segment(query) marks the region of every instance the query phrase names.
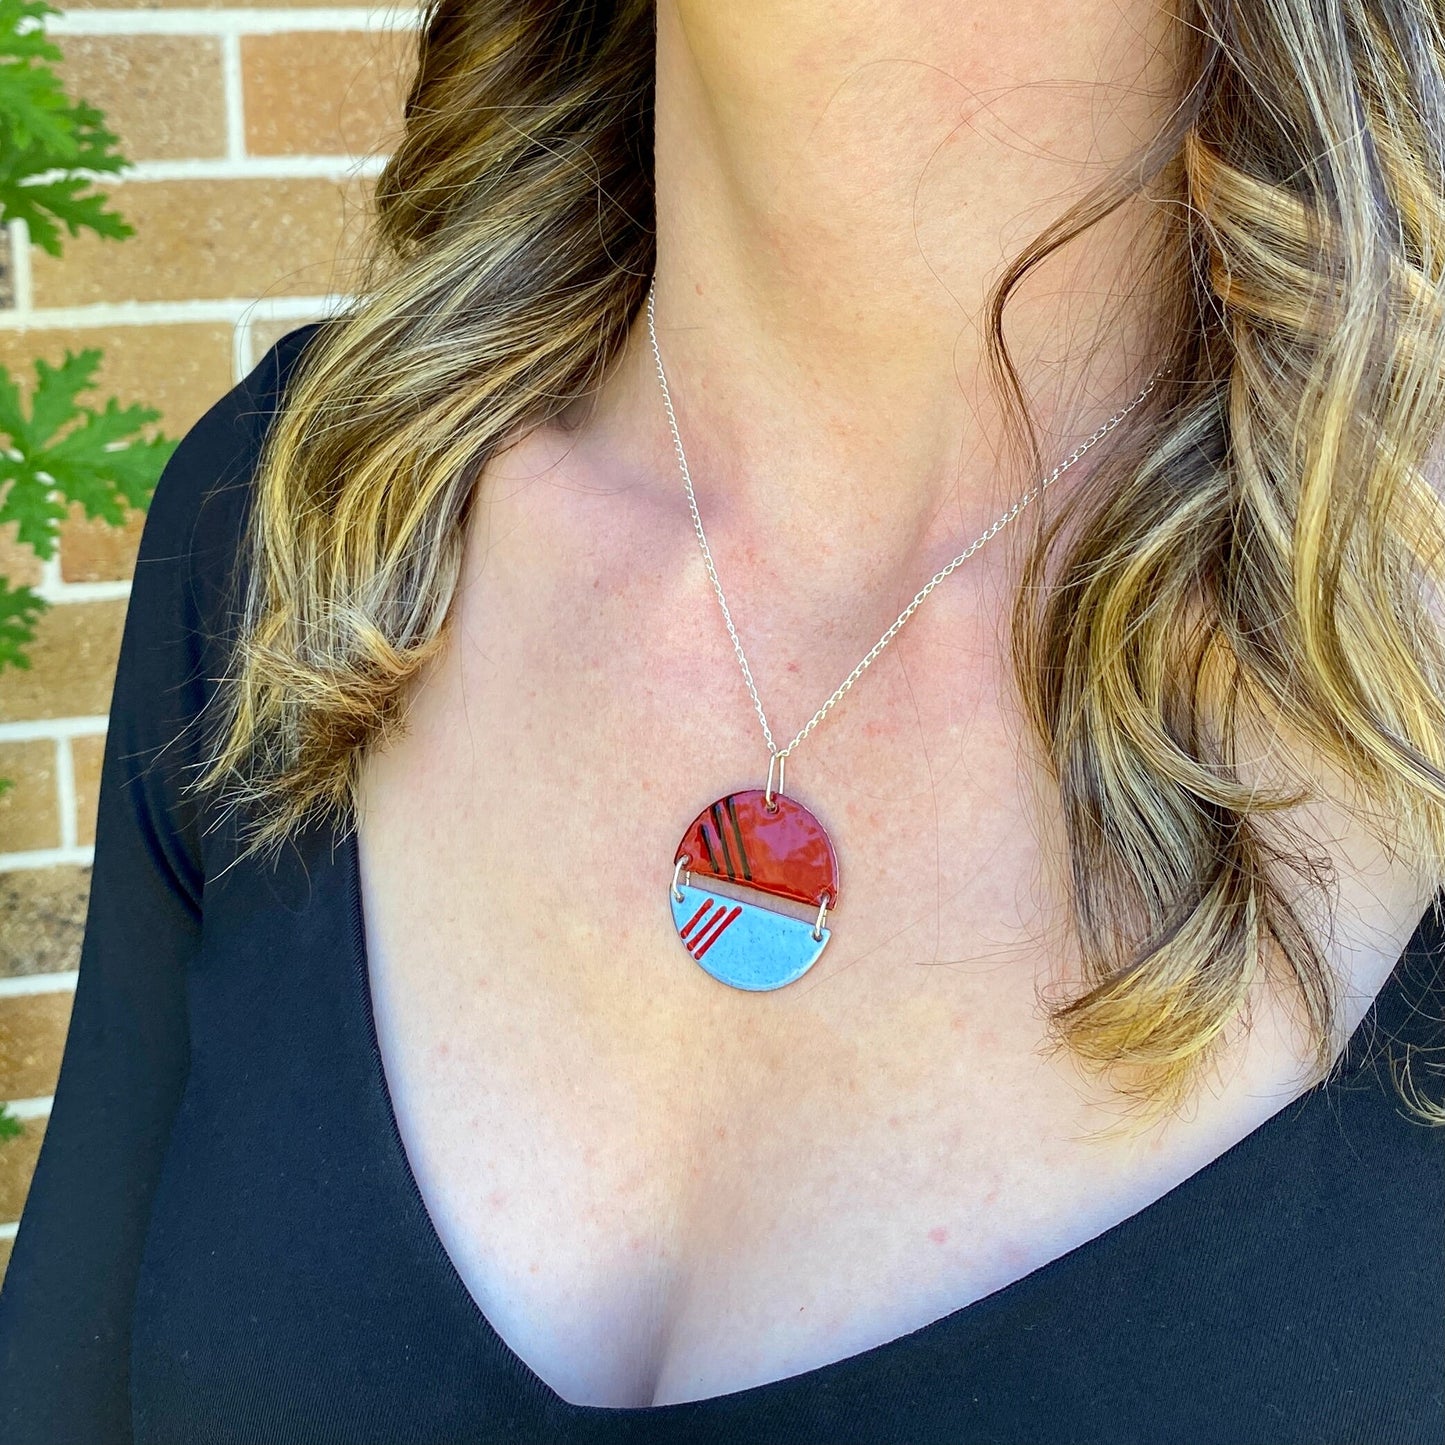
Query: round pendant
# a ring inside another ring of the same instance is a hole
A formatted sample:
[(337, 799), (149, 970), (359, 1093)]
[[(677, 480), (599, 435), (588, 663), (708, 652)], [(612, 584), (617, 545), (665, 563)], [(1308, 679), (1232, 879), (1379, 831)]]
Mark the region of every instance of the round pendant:
[[(728, 794), (701, 812), (684, 834), (674, 857), (675, 875), (669, 896), (678, 936), (696, 962), (717, 980), (741, 990), (762, 991), (781, 987), (801, 977), (819, 957), (831, 934), (821, 920), (838, 902), (837, 861), (828, 835), (814, 815), (796, 801), (776, 792), (770, 809), (764, 788)], [(760, 895), (758, 902), (721, 895), (695, 883), (711, 876)], [(799, 919), (766, 904), (768, 896), (809, 904), (820, 910), (816, 919)]]

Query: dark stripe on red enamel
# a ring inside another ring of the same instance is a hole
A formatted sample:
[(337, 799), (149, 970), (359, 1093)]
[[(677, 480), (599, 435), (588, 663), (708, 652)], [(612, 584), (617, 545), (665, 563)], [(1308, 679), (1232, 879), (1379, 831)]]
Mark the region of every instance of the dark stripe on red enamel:
[(747, 858), (733, 795), (729, 795), (726, 800), (726, 806), (736, 842), (738, 855), (745, 880), (752, 881), (752, 875)]
[(715, 875), (719, 875), (723, 872), (718, 863), (717, 858), (712, 846), (710, 834), (706, 824), (702, 822), (699, 826), (699, 831), (704, 848), (707, 853), (711, 870)]
[(734, 868), (722, 819), (721, 810), (718, 804), (714, 803), (711, 807), (711, 814), (722, 850), (727, 873), (729, 879), (735, 879), (736, 873)]

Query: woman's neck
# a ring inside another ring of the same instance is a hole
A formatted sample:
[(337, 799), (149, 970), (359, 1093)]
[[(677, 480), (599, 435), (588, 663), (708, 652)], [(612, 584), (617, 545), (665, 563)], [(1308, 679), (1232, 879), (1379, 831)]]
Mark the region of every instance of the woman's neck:
[[(1002, 447), (1001, 409), (984, 364), (985, 295), (1011, 255), (1155, 130), (1177, 96), (1166, 7), (1134, 0), (833, 0), (659, 0), (656, 166), (658, 210), (657, 334), (685, 448), (711, 537), (771, 546), (824, 572), (896, 555), (910, 579), (936, 546), (975, 535), (1032, 480)], [(1062, 455), (1135, 393), (1158, 360), (1145, 262), (1158, 207), (1133, 202), (1049, 260), (1009, 302), (1007, 337), (1042, 424), (1041, 441)], [(598, 397), (590, 422), (671, 494), (679, 481), (644, 317)]]

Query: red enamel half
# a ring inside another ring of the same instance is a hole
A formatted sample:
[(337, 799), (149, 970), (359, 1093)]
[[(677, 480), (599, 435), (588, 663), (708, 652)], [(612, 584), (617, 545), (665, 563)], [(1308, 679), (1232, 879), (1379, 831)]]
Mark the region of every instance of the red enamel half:
[(789, 797), (775, 793), (773, 811), (766, 808), (764, 789), (752, 789), (725, 796), (700, 813), (686, 831), (674, 857), (689, 856), (688, 872), (725, 879), (774, 895), (817, 906), (828, 893), (830, 913), (838, 904), (838, 875), (836, 858), (826, 831), (812, 813)]

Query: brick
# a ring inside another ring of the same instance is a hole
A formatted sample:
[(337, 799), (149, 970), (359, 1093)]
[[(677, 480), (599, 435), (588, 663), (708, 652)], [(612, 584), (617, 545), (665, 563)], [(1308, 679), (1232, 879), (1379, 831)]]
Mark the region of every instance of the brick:
[(97, 348), (103, 353), (94, 375), (95, 389), (80, 393), (80, 402), (99, 409), (112, 394), (123, 404), (135, 403), (160, 410), (162, 420), (145, 430), (151, 436), (159, 430), (172, 437), (182, 434), (233, 382), (231, 325), (210, 323), (179, 323), (166, 325), (61, 328), (39, 327), (0, 331), (0, 364), (10, 370), (27, 396), (33, 382), (35, 357), (60, 366), (67, 351)]
[(127, 579), (131, 577), (145, 517), (144, 511), (131, 509), (122, 525), (114, 526), (103, 520), (87, 518), (78, 504), (72, 507), (69, 518), (60, 528), (60, 559), (62, 580), (73, 582)]
[[(94, 347), (102, 352), (92, 387), (78, 398), (85, 405), (99, 410), (112, 395), (123, 405), (139, 404), (161, 412), (160, 421), (142, 427), (142, 435), (178, 438), (233, 384), (232, 326), (214, 324), (179, 324), (96, 328), (32, 328), (0, 332), (0, 363), (10, 371), (26, 397), (32, 391), (37, 358), (59, 367), (67, 354)], [(136, 513), (120, 529), (85, 518), (78, 506), (60, 530), (61, 577), (67, 581), (123, 580), (131, 575), (144, 514)], [(39, 564), (32, 552), (13, 543), (14, 526), (9, 524), (0, 535), (0, 576), (32, 584), (39, 579)]]
[(17, 540), (18, 524), (11, 522), (0, 526), (0, 578), (4, 578), (13, 586), (25, 585), (36, 586), (41, 579), (41, 565), (34, 551)]
[(69, 971), (78, 967), (88, 897), (90, 869), (68, 865), (58, 867), (0, 872), (0, 977)]
[(98, 107), (105, 114), (107, 127), (118, 136), (118, 150), (130, 160), (216, 157), (226, 153), (224, 88), (219, 37), (194, 35), (54, 36), (63, 58), (58, 70), (69, 93)]
[(14, 1222), (19, 1220), (34, 1171), (48, 1118), (21, 1120), (23, 1131), (18, 1137), (0, 1140), (0, 1222)]
[(75, 737), (71, 739), (72, 765), (74, 781), (76, 814), (75, 821), (77, 843), (83, 847), (94, 843), (100, 780), (104, 749), (105, 733)]
[(54, 604), (39, 619), (36, 640), (29, 650), (30, 668), (6, 670), (0, 682), (0, 721), (108, 714), (114, 673), (126, 605), (124, 598), (107, 601)]
[(115, 209), (136, 229), (118, 265), (115, 243), (86, 233), (67, 241), (65, 253), (57, 258), (31, 247), (35, 304), (42, 307), (121, 302), (346, 293), (358, 279), (352, 258), (370, 217), (371, 177), (360, 176), (336, 181), (318, 178), (253, 178), (144, 181), (125, 181), (108, 185)]
[(35, 1098), (52, 1094), (58, 1077), (74, 994), (68, 990), (0, 999), (0, 1099)]
[(17, 852), (54, 847), (61, 843), (57, 796), (55, 744), (49, 740), (0, 743), (0, 778), (8, 779), (12, 785), (0, 793), (0, 853)]
[(240, 37), (246, 150), (256, 155), (335, 154), (354, 156), (388, 153), (399, 141), (403, 102), (415, 67), (416, 35), (412, 31), (292, 32), (246, 35)]

